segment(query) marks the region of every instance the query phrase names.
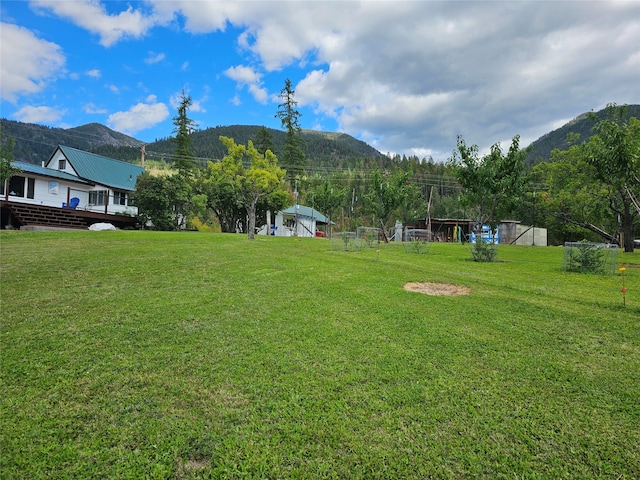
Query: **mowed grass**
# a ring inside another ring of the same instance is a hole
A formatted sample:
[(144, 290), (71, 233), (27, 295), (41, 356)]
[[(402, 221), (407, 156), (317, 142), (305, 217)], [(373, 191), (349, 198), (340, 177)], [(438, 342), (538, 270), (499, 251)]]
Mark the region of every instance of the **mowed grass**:
[[(355, 252), (333, 251), (330, 240), (259, 237), (252, 241), (239, 234), (120, 232), (1, 232), (0, 237), (1, 333), (0, 398), (0, 478), (76, 478), (351, 478), (598, 478), (629, 479), (640, 478), (640, 267), (640, 253), (617, 256), (626, 265), (626, 309), (623, 305), (621, 274), (598, 276), (561, 272), (562, 247), (500, 247), (496, 264), (471, 263), (468, 245), (433, 244), (427, 255), (408, 254), (398, 243)], [(469, 296), (433, 297), (402, 290), (405, 282), (449, 282), (471, 288)]]

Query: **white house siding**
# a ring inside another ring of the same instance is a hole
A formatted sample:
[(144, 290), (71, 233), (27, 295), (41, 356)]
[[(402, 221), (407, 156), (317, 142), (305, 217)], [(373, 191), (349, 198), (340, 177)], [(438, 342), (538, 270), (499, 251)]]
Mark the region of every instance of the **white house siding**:
[[(316, 220), (306, 216), (298, 215), (296, 225), (296, 217), (289, 215), (284, 217), (281, 211), (276, 216), (276, 220), (274, 224), (276, 226), (275, 235), (278, 236), (286, 236), (311, 237), (315, 236), (316, 228)], [(270, 229), (264, 228), (259, 232), (265, 234), (271, 234)]]
[[(113, 214), (137, 215), (137, 207), (117, 204), (114, 203), (114, 191), (103, 186), (93, 186), (80, 184), (59, 179), (39, 176), (28, 172), (21, 172), (14, 176), (24, 178), (24, 196), (15, 196), (8, 193), (6, 199), (12, 202), (61, 208), (70, 198), (77, 197), (80, 201), (76, 209), (90, 211), (98, 213), (105, 213), (105, 205), (90, 205), (89, 200), (89, 191), (106, 191), (109, 199), (106, 213)], [(27, 186), (29, 178), (35, 179), (34, 190), (34, 198), (27, 198)], [(126, 203), (129, 202), (131, 192), (123, 192), (126, 196)]]
[(298, 216), (297, 221), (298, 222), (297, 227), (297, 237), (315, 237), (316, 224), (315, 220), (309, 217), (303, 216)]
[[(108, 197), (106, 209), (106, 213), (113, 214), (137, 215), (137, 206), (122, 205), (114, 203), (114, 190), (108, 188), (104, 186), (98, 185), (90, 189), (95, 192), (105, 191)], [(105, 213), (105, 204), (93, 204), (89, 203), (89, 192), (85, 192), (84, 195), (85, 200), (79, 195), (70, 195), (80, 198), (80, 203), (77, 208), (100, 213)], [(132, 192), (117, 191), (125, 194), (127, 204), (129, 203)], [(75, 194), (79, 192), (71, 192)]]
[[(56, 150), (56, 151), (45, 166), (45, 167), (64, 172), (78, 177), (78, 174), (72, 167), (70, 163), (65, 156), (60, 150)], [(59, 160), (65, 160), (65, 169), (59, 169)]]
[[(14, 196), (9, 192), (7, 198), (9, 201), (29, 204), (50, 206), (51, 207), (62, 207), (62, 203), (67, 203), (67, 194), (69, 187), (73, 191), (78, 189), (79, 185), (72, 182), (67, 182), (62, 180), (45, 178), (30, 174), (27, 172), (20, 172), (15, 177), (23, 177), (25, 182), (24, 191), (24, 196)], [(34, 198), (27, 198), (27, 185), (29, 177), (35, 179)], [(71, 195), (76, 196), (80, 197), (80, 195)]]

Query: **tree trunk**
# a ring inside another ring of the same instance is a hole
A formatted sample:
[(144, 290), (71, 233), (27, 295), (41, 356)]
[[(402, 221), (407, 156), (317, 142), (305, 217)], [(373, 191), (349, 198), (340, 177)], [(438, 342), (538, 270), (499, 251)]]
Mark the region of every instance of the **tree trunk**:
[(626, 211), (621, 217), (622, 221), (621, 229), (623, 237), (623, 246), (626, 253), (634, 253), (634, 246), (633, 223), (634, 215), (630, 211)]
[(248, 225), (248, 239), (253, 240), (255, 235), (256, 213), (256, 206), (257, 200), (251, 202), (247, 205)]

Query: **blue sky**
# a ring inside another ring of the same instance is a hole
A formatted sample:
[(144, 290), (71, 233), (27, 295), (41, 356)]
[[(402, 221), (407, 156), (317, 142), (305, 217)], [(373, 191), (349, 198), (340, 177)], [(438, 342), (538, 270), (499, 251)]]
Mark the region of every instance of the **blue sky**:
[(282, 128), (274, 116), (285, 79), (290, 77), (295, 89), (303, 128), (345, 132), (366, 141), (381, 151), (447, 160), (459, 135), (485, 152), (495, 142), (507, 143), (518, 133), (523, 146), (586, 111), (601, 109), (609, 103), (640, 103), (640, 2), (561, 2), (309, 1), (305, 2), (172, 0), (129, 2), (89, 0), (1, 1), (0, 6), (1, 117), (63, 128), (98, 122), (147, 142), (171, 135), (178, 96), (183, 88), (194, 99), (189, 115), (202, 129), (219, 125), (248, 124)]

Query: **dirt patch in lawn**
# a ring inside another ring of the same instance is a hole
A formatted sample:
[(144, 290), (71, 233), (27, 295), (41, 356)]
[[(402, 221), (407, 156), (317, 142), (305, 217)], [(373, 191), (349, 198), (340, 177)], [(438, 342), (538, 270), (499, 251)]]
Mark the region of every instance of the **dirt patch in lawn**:
[(471, 293), (470, 289), (464, 286), (450, 284), (423, 282), (409, 282), (404, 285), (405, 290), (433, 296), (450, 296), (467, 295)]

